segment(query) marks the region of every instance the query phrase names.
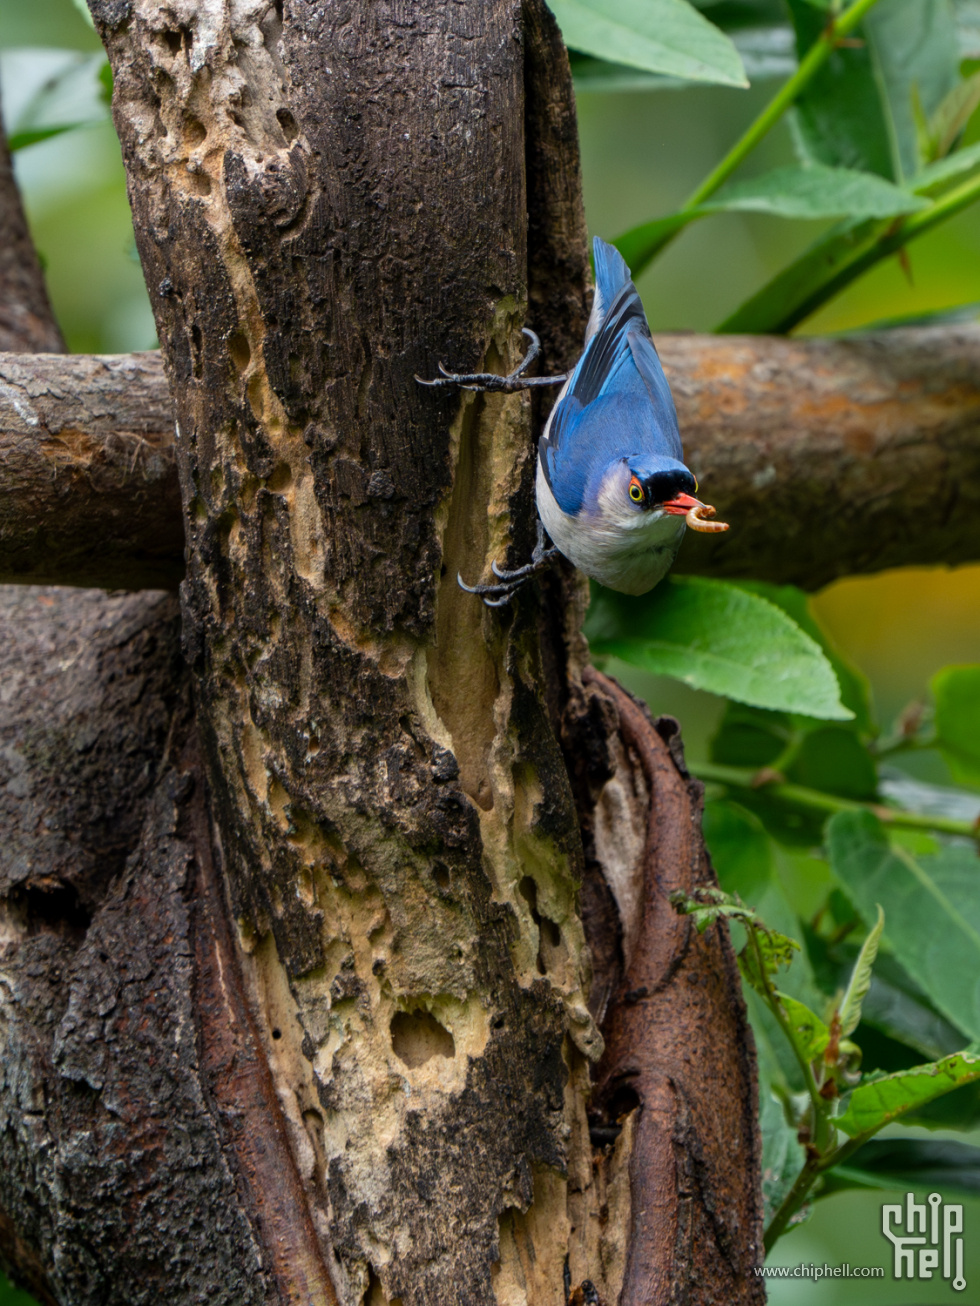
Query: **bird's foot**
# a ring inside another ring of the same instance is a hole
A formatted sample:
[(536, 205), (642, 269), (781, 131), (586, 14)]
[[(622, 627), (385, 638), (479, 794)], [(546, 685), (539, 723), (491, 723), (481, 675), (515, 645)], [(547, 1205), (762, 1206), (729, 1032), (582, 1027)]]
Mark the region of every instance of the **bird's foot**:
[(537, 540), (530, 563), (510, 571), (499, 568), (495, 560), (491, 562), (491, 568), (498, 582), (471, 586), (464, 582), (461, 575), (456, 576), (459, 586), (467, 592), (479, 596), (487, 607), (498, 608), (508, 605), (519, 588), (534, 576), (546, 569), (560, 553), (555, 546), (547, 547), (545, 530), (539, 518), (537, 529)]
[(530, 328), (523, 328), (523, 335), (529, 338), (531, 344), (526, 354), (516, 369), (506, 376), (486, 373), (460, 374), (448, 371), (440, 361), (438, 365), (442, 376), (433, 379), (415, 378), (420, 384), (433, 387), (453, 385), (466, 389), (484, 392), (498, 392), (509, 393), (529, 388), (561, 384), (567, 379), (567, 373), (554, 377), (540, 377), (528, 378), (524, 374), (533, 361), (538, 357), (541, 347), (539, 337)]

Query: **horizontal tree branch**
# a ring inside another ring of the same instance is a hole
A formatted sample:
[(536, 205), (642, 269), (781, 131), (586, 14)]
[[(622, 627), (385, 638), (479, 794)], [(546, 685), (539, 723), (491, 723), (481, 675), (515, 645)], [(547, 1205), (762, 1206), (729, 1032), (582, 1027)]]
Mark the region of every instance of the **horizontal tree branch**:
[(0, 353), (0, 583), (49, 583), (124, 589), (175, 588), (183, 574), (183, 529), (173, 445), (173, 416), (160, 353), (154, 352), (112, 356)]
[[(725, 535), (689, 535), (675, 566), (681, 572), (729, 577), (751, 577), (815, 589), (838, 577), (905, 565), (958, 564), (980, 559), (980, 325), (896, 330), (838, 339), (663, 335), (657, 342), (675, 395), (687, 456), (705, 497), (732, 526)], [(170, 404), (158, 353), (102, 357), (0, 354), (0, 455), (5, 493), (0, 497), (0, 582), (63, 583), (117, 588), (174, 587), (183, 573), (183, 550)]]
[(662, 338), (661, 353), (676, 399), (687, 459), (701, 484), (701, 493), (731, 525), (729, 533), (686, 538), (677, 563), (678, 571), (726, 577), (752, 577), (814, 590), (841, 576), (909, 565), (956, 564), (980, 560), (980, 325), (895, 330), (842, 338), (815, 338), (679, 336)]

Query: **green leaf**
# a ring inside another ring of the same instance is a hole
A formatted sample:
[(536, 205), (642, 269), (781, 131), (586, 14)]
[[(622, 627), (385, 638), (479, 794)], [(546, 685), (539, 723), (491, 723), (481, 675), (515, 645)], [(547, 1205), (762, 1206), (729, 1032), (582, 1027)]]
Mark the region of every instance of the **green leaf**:
[(684, 0), (548, 0), (566, 43), (572, 49), (612, 62), (688, 80), (743, 87), (748, 85), (741, 60), (731, 40)]
[(862, 1006), (862, 1022), (912, 1049), (920, 1056), (936, 1059), (957, 1050), (963, 1046), (965, 1035), (942, 1016), (893, 956), (885, 954), (878, 957), (870, 988)]
[(794, 1042), (805, 1060), (812, 1061), (821, 1055), (830, 1041), (830, 1031), (826, 1025), (808, 1006), (778, 991), (778, 998), (788, 1018), (793, 1035)]
[(957, 83), (936, 109), (928, 122), (929, 140), (929, 152), (923, 155), (929, 161), (947, 157), (980, 103), (980, 73), (974, 73)]
[(831, 865), (867, 922), (874, 918), (880, 902), (886, 917), (886, 937), (905, 968), (943, 1014), (971, 1037), (980, 1038), (980, 895), (976, 894), (980, 873), (980, 860), (972, 848), (949, 846), (936, 855), (915, 858), (903, 848), (890, 845), (881, 823), (869, 812), (855, 811), (836, 814), (828, 824), (827, 833)]
[(943, 192), (952, 185), (973, 175), (980, 166), (980, 143), (964, 148), (921, 169), (909, 184), (915, 194), (927, 197), (933, 197)]
[(877, 775), (873, 759), (854, 731), (846, 726), (830, 725), (809, 731), (804, 735), (790, 763), (784, 768), (787, 779), (805, 787), (856, 800), (873, 800), (877, 795)]
[(885, 920), (883, 912), (879, 905), (877, 921), (865, 939), (857, 958), (840, 1009), (841, 1033), (845, 1038), (854, 1032), (861, 1018), (862, 1005), (870, 989), (872, 978), (872, 971), (877, 955)]
[[(880, 90), (875, 78), (871, 53), (866, 44), (836, 48), (798, 99), (789, 119), (800, 161), (857, 169), (895, 180), (892, 151)], [(788, 0), (789, 11), (795, 28), (797, 53), (802, 59), (826, 28), (826, 16), (802, 0)]]
[(970, 1197), (980, 1195), (980, 1148), (956, 1141), (935, 1141), (907, 1138), (903, 1139), (873, 1139), (860, 1148), (844, 1165), (834, 1167), (827, 1175), (818, 1195), (822, 1197), (847, 1188), (864, 1188), (880, 1190), (913, 1189), (936, 1191)]
[(749, 180), (729, 185), (702, 205), (639, 225), (617, 237), (614, 243), (630, 267), (641, 270), (678, 229), (712, 214), (733, 211), (752, 211), (795, 219), (815, 219), (846, 216), (853, 218), (886, 218), (920, 210), (929, 206), (925, 200), (872, 173), (814, 164), (803, 166), (786, 166)]
[(599, 59), (570, 50), (569, 56), (576, 94), (588, 93), (631, 92), (681, 88), (691, 85), (688, 81), (676, 78), (668, 78), (661, 74), (648, 72), (632, 67)]
[(889, 224), (876, 218), (859, 221), (847, 220), (837, 224), (815, 242), (801, 255), (741, 305), (715, 329), (720, 333), (747, 334), (787, 333), (823, 304), (847, 282), (849, 271), (868, 255)]
[[(915, 1065), (923, 1058), (936, 1059), (962, 1049), (967, 1036), (942, 1016), (892, 954), (879, 952), (861, 1013), (862, 1048), (869, 1029), (908, 1050), (908, 1058), (897, 1062), (873, 1060), (877, 1053), (870, 1048), (868, 1065), (889, 1070)], [(845, 988), (860, 950), (848, 943), (829, 942), (805, 924), (802, 929), (807, 958), (822, 992), (832, 995)], [(854, 909), (840, 890), (833, 890), (828, 899), (829, 920), (839, 926), (854, 918)]]
[(821, 648), (833, 668), (839, 684), (843, 704), (854, 713), (853, 728), (864, 735), (875, 735), (877, 731), (872, 715), (870, 683), (865, 675), (844, 658), (813, 615), (809, 595), (793, 585), (775, 585), (767, 582), (742, 580), (737, 583), (743, 588), (760, 595), (786, 612)]
[(638, 273), (674, 233), (696, 219), (698, 215), (695, 210), (684, 213), (678, 213), (641, 224), (617, 237), (613, 243), (631, 269)]
[(936, 674), (930, 686), (935, 702), (935, 717), (936, 741), (949, 767), (955, 781), (975, 787), (980, 787), (980, 665), (949, 666)]
[(736, 895), (755, 909), (763, 919), (778, 929), (789, 931), (789, 919), (781, 922), (768, 915), (763, 901), (772, 889), (774, 881), (774, 862), (770, 840), (759, 820), (739, 804), (726, 800), (708, 800), (705, 805), (702, 823), (702, 832), (722, 889), (728, 894)]
[(761, 707), (791, 711), (823, 719), (846, 720), (854, 716), (840, 701), (838, 685), (831, 666), (817, 644), (776, 606), (736, 586), (715, 579), (671, 577), (641, 601), (596, 586), (584, 630), (595, 653), (611, 654), (655, 674), (672, 676), (692, 686)]
[[(800, 937), (804, 928), (788, 898), (776, 868), (775, 848), (772, 839), (755, 814), (740, 804), (727, 799), (711, 799), (706, 802), (702, 822), (703, 835), (722, 888), (748, 904), (767, 927), (786, 937)], [(809, 960), (805, 953), (794, 952), (795, 961), (789, 971), (781, 977), (781, 985), (793, 998), (810, 1006), (822, 1005), (822, 996), (815, 984)]]
[(814, 163), (804, 166), (785, 166), (749, 180), (727, 186), (711, 200), (698, 207), (701, 212), (734, 211), (754, 211), (792, 218), (813, 219), (844, 216), (859, 217), (890, 217), (928, 207), (926, 201), (874, 174), (841, 167), (829, 167)]
[(773, 1092), (760, 1082), (760, 1125), (762, 1140), (762, 1192), (764, 1204), (764, 1225), (768, 1225), (774, 1215), (788, 1195), (806, 1160), (805, 1150), (798, 1140), (797, 1131), (787, 1122), (783, 1106)]
[(11, 148), (22, 149), (75, 128), (94, 125), (106, 121), (109, 115), (104, 96), (103, 70), (109, 68), (104, 55), (86, 55), (70, 50), (49, 49), (38, 51), (32, 72), (37, 81), (27, 94), (13, 122), (9, 123), (8, 135)]
[(668, 900), (679, 914), (691, 916), (699, 934), (703, 934), (712, 924), (724, 919), (746, 922), (751, 921), (761, 925), (752, 909), (721, 890), (706, 886), (695, 890), (691, 896), (680, 890), (672, 891)]
[(852, 1138), (869, 1136), (914, 1108), (923, 1105), (956, 1088), (980, 1079), (980, 1055), (967, 1051), (912, 1069), (873, 1079), (857, 1087), (850, 1095), (844, 1113), (833, 1121), (837, 1128)]
[[(901, 247), (904, 227), (882, 219), (849, 218), (829, 230), (715, 328), (722, 333), (778, 333), (790, 331), (869, 268)], [(935, 16), (940, 0), (893, 0), (887, 5), (879, 5), (865, 21), (897, 8), (903, 11), (894, 27), (882, 28), (868, 44), (879, 60), (878, 44), (892, 42), (888, 77), (882, 73), (890, 88), (882, 103), (889, 102), (897, 86), (904, 86), (910, 98), (907, 119), (913, 139), (912, 85), (918, 86), (925, 109), (935, 108), (953, 84), (943, 71), (947, 39), (942, 15)], [(842, 148), (809, 149), (801, 136), (803, 158), (843, 166), (857, 166), (900, 180), (910, 176), (909, 190), (929, 199), (969, 180), (980, 165), (974, 146), (921, 170), (907, 138), (899, 139), (899, 127), (891, 114), (888, 118), (888, 134), (895, 166), (887, 169), (878, 158), (858, 157)], [(858, 104), (847, 126), (847, 94), (832, 82), (821, 92), (820, 106), (832, 125), (836, 124), (860, 154), (862, 148), (872, 149), (877, 129), (866, 105)], [(923, 75), (919, 78), (915, 59), (904, 65), (900, 37), (915, 29), (913, 8), (923, 4), (919, 25), (925, 43), (921, 52)], [(938, 212), (948, 217), (976, 198), (968, 188), (956, 204), (947, 205)], [(823, 72), (836, 67), (835, 62), (860, 51), (837, 50)], [(811, 22), (813, 11), (799, 0), (791, 0), (795, 13), (805, 11)], [(920, 92), (928, 84), (936, 102)], [(929, 227), (919, 222), (913, 234), (920, 234)], [(844, 70), (839, 73), (845, 83), (850, 74)]]
[(84, 123), (69, 123), (54, 126), (16, 132), (9, 137), (8, 142), (9, 149), (13, 153), (33, 145), (63, 134), (78, 127), (88, 125)]
[(711, 741), (710, 760), (719, 764), (758, 768), (769, 766), (777, 760), (796, 737), (793, 719), (788, 713), (771, 712), (730, 701), (726, 706), (717, 731)]
[[(100, 68), (97, 75), (100, 86), (100, 99), (107, 109), (111, 109), (114, 81), (111, 66), (107, 60)], [(86, 13), (89, 14), (87, 3), (83, 5), (81, 0), (76, 0), (80, 8), (84, 7)]]
[(914, 176), (925, 161), (919, 157), (913, 94), (928, 118), (932, 118), (959, 82), (959, 54), (951, 5), (945, 0), (890, 0), (887, 4), (876, 5), (864, 20), (863, 27), (881, 94), (883, 110), (891, 144), (894, 180), (900, 181)]
[[(959, 59), (952, 13), (946, 0), (891, 0), (872, 9), (859, 28), (863, 41), (860, 46), (838, 48), (806, 88), (795, 108), (793, 123), (799, 152), (804, 160), (874, 172), (899, 183), (918, 172), (920, 161), (915, 102), (928, 121), (959, 82)], [(825, 28), (826, 19), (803, 0), (788, 0), (801, 58)]]
[(755, 937), (758, 947), (747, 945), (739, 955), (738, 960), (741, 972), (749, 984), (758, 992), (765, 995), (767, 991), (767, 981), (771, 981), (783, 967), (789, 967), (800, 947), (797, 941), (776, 931), (762, 928), (756, 930)]

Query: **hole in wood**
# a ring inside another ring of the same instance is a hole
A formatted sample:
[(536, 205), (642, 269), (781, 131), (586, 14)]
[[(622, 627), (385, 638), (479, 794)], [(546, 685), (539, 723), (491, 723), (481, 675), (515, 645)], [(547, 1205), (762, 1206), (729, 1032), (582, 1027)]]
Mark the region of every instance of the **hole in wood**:
[(202, 143), (206, 138), (207, 134), (207, 130), (203, 123), (198, 119), (194, 117), (189, 117), (185, 122), (184, 130), (186, 143), (192, 148)]
[(299, 136), (299, 127), (294, 115), (287, 109), (281, 108), (276, 111), (276, 117), (282, 129), (287, 142), (292, 142)]
[(251, 350), (246, 335), (240, 330), (232, 333), (228, 341), (228, 348), (233, 364), (239, 372), (243, 372), (249, 364), (251, 356)]
[(280, 493), (288, 489), (292, 483), (292, 471), (288, 464), (283, 462), (278, 464), (268, 478), (266, 483), (269, 490), (273, 492)]
[(452, 1034), (428, 1012), (398, 1012), (392, 1019), (390, 1029), (393, 1050), (398, 1058), (409, 1068), (417, 1068), (435, 1056), (450, 1058), (455, 1057), (455, 1044)]
[(559, 926), (553, 921), (542, 915), (538, 907), (536, 883), (532, 877), (526, 875), (518, 884), (518, 891), (528, 904), (534, 922), (538, 929), (539, 939), (539, 946), (536, 964), (538, 972), (544, 976), (549, 970), (549, 954), (561, 944), (561, 932)]

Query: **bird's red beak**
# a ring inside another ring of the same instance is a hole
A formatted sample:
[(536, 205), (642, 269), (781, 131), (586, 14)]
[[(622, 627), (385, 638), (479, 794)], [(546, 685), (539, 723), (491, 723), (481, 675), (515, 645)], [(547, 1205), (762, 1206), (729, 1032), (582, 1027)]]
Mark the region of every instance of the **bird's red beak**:
[(695, 507), (701, 506), (700, 501), (686, 493), (680, 493), (674, 498), (661, 504), (663, 511), (671, 515), (687, 516), (688, 512)]
[(715, 508), (686, 493), (681, 493), (661, 505), (665, 513), (685, 517), (687, 527), (697, 532), (712, 533), (728, 531), (729, 527), (727, 523), (708, 520), (715, 517)]

